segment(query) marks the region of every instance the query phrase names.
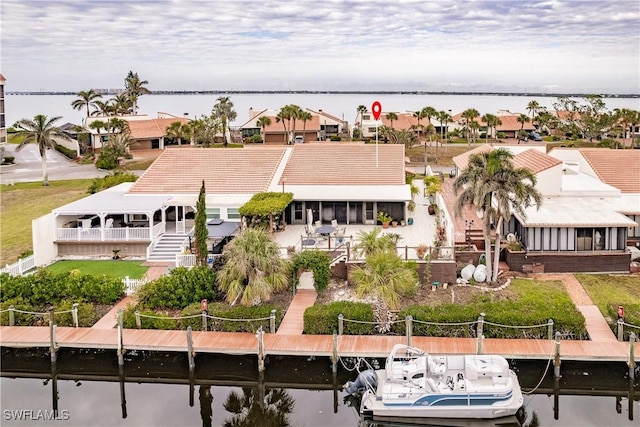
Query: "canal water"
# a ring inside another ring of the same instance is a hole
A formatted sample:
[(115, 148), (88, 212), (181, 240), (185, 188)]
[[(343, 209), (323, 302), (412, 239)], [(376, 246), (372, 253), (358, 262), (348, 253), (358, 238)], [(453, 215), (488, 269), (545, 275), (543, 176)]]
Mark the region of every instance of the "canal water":
[[(356, 376), (354, 359), (342, 360), (337, 375), (332, 374), (329, 360), (325, 358), (310, 359), (299, 357), (270, 357), (263, 375), (257, 373), (257, 360), (254, 356), (239, 357), (200, 354), (196, 356), (196, 370), (189, 375), (187, 356), (182, 353), (128, 352), (124, 367), (118, 367), (116, 353), (109, 351), (60, 350), (56, 364), (52, 364), (47, 352), (39, 350), (17, 350), (3, 348), (1, 356), (0, 401), (2, 426), (278, 426), (361, 426), (394, 424), (372, 424), (361, 420), (353, 404), (340, 389), (340, 385)], [(526, 420), (485, 423), (481, 425), (543, 426), (640, 426), (640, 386), (637, 374), (635, 381), (629, 381), (626, 364), (562, 362), (562, 379), (553, 381), (553, 367), (544, 362), (510, 361), (521, 383), (525, 396)], [(478, 425), (471, 419), (467, 425)]]

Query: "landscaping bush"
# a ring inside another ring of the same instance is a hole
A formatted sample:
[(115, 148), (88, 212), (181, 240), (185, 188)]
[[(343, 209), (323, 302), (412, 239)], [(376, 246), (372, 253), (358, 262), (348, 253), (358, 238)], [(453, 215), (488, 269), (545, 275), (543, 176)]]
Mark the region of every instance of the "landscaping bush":
[(124, 182), (134, 182), (138, 179), (137, 175), (130, 173), (116, 172), (101, 178), (94, 178), (87, 192), (90, 194), (94, 194), (105, 189), (115, 186)]
[(314, 276), (315, 287), (318, 292), (322, 292), (328, 285), (331, 277), (330, 264), (330, 258), (327, 252), (318, 250), (308, 250), (295, 254), (293, 261), (293, 268), (296, 273), (296, 278), (299, 269), (306, 268), (312, 271)]
[[(4, 300), (0, 305), (0, 311), (6, 310), (13, 305), (16, 310), (36, 312), (32, 305), (31, 305), (21, 297), (15, 297), (15, 298)], [(37, 320), (42, 319), (42, 316), (40, 316), (29, 314), (14, 312), (14, 326), (27, 326), (35, 324)], [(9, 312), (3, 312), (0, 316), (0, 325), (9, 325)]]
[[(315, 305), (305, 310), (304, 317), (304, 334), (331, 334), (338, 331), (339, 325), (338, 318), (339, 314), (343, 314), (344, 318), (361, 322), (374, 322), (373, 311), (371, 305), (364, 303), (344, 301), (340, 301), (322, 305)], [(371, 335), (375, 334), (375, 325), (371, 323), (362, 323), (344, 322), (344, 329), (343, 333), (346, 335)]]
[(343, 139), (338, 135), (331, 135), (330, 137), (330, 141), (340, 141)]
[(265, 319), (263, 320), (235, 321), (227, 321), (215, 319), (209, 319), (209, 329), (212, 330), (227, 332), (246, 332), (255, 333), (261, 325), (266, 333), (270, 330), (270, 320), (271, 310), (276, 309), (276, 329), (281, 321), (283, 316), (280, 310), (274, 306), (270, 305), (250, 306), (238, 306), (229, 308), (228, 306), (214, 304), (214, 307), (210, 306), (208, 311), (211, 316), (232, 319)]
[(185, 319), (181, 319), (179, 325), (180, 329), (186, 330), (189, 326), (195, 331), (202, 330), (202, 320), (201, 316), (202, 311), (200, 302), (194, 302), (183, 309), (180, 314), (180, 317), (185, 317), (197, 315), (199, 316), (197, 317)]
[(49, 303), (55, 305), (63, 299), (68, 299), (77, 302), (83, 301), (98, 304), (112, 304), (124, 295), (124, 286), (120, 279), (105, 276), (99, 277), (79, 274), (77, 271), (55, 274), (41, 268), (35, 274), (27, 276), (18, 276), (14, 277), (6, 274), (0, 277), (0, 300), (3, 301), (18, 297), (22, 297), (31, 304), (37, 306)]
[(171, 330), (177, 329), (179, 321), (172, 317), (166, 312), (155, 311), (151, 310), (142, 310), (137, 306), (128, 306), (123, 312), (123, 327), (131, 329), (137, 328), (135, 316), (135, 312), (139, 311), (142, 316), (140, 317), (141, 329), (148, 329)]
[(2, 159), (2, 164), (6, 165), (13, 164), (15, 160), (15, 157), (13, 156), (4, 156)]
[(183, 267), (176, 268), (172, 270), (169, 276), (163, 276), (156, 280), (143, 285), (138, 291), (138, 300), (141, 305), (146, 308), (156, 309), (161, 308), (182, 309), (193, 303), (206, 299), (210, 301), (216, 301), (220, 294), (215, 283), (215, 274), (207, 267), (195, 267), (190, 269)]
[[(82, 303), (78, 303), (78, 323), (80, 327), (90, 327), (99, 319), (99, 315), (97, 313), (93, 304), (81, 302)], [(69, 313), (54, 314), (55, 323), (59, 326), (67, 326), (71, 327), (75, 326), (72, 313), (68, 312)], [(55, 312), (61, 312), (71, 310), (75, 301), (69, 300), (62, 300), (55, 307)]]
[(72, 160), (76, 160), (77, 156), (77, 152), (75, 150), (69, 149), (67, 147), (60, 145), (56, 145), (56, 150), (61, 153), (68, 158)]
[(247, 138), (245, 142), (253, 144), (264, 143), (260, 134), (254, 134)]

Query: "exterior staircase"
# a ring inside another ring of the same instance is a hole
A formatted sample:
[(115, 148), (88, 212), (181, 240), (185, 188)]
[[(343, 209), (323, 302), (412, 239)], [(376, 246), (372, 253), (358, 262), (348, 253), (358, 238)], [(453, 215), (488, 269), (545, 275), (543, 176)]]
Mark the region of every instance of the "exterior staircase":
[(181, 248), (188, 240), (188, 236), (184, 234), (164, 234), (156, 244), (147, 260), (149, 262), (168, 262), (175, 263), (175, 256), (181, 252)]

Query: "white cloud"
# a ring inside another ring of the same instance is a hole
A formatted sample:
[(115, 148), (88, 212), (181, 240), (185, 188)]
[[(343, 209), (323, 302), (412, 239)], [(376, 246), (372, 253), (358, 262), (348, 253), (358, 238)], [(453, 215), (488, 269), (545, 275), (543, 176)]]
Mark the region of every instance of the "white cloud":
[(13, 90), (76, 90), (121, 86), (126, 73), (131, 69), (150, 82), (149, 88), (170, 90), (211, 88), (222, 89), (395, 90), (445, 90), (454, 83), (463, 88), (506, 87), (530, 91), (552, 87), (567, 91), (640, 93), (640, 3), (636, 1), (471, 1), (435, 0), (431, 1), (337, 0), (269, 0), (164, 1), (2, 0), (2, 71)]

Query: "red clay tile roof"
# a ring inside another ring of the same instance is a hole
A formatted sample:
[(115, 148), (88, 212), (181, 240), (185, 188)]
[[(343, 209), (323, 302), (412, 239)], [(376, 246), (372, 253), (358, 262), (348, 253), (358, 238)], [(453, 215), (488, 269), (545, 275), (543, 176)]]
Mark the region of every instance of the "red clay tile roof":
[(529, 169), (534, 174), (538, 173), (563, 163), (560, 160), (535, 149), (529, 149), (514, 156), (512, 162), (515, 167)]
[[(418, 124), (418, 120), (415, 116), (414, 118), (412, 113), (396, 113), (398, 118), (393, 121), (393, 128), (397, 130), (407, 130), (414, 126)], [(387, 112), (383, 112), (380, 116), (381, 121), (382, 125), (386, 126), (391, 127), (391, 121), (386, 118)], [(420, 120), (421, 125), (425, 126), (429, 124), (429, 120), (425, 118)]]
[(131, 134), (131, 139), (139, 139), (160, 138), (166, 135), (166, 130), (172, 123), (177, 122), (184, 124), (189, 122), (189, 118), (162, 118), (164, 119), (132, 120), (128, 121)]
[(373, 184), (388, 185), (405, 184), (404, 169), (404, 145), (388, 144), (378, 144), (378, 164), (376, 168), (376, 144), (348, 143), (324, 143), (296, 144), (282, 176), (286, 181), (286, 185), (369, 185)]
[(491, 151), (493, 148), (488, 144), (483, 144), (483, 145), (468, 151), (453, 158), (453, 161), (456, 167), (461, 170), (465, 169), (468, 164), (469, 157), (474, 154), (479, 154)]
[(255, 193), (267, 190), (287, 147), (271, 146), (261, 146), (232, 149), (214, 148), (167, 148), (133, 185), (129, 192), (135, 194), (154, 194), (163, 193), (186, 194), (198, 194), (203, 179), (207, 193)]
[(498, 132), (503, 131), (518, 131), (522, 128), (524, 130), (529, 131), (533, 131), (535, 128), (531, 121), (527, 121), (524, 125), (517, 120), (519, 116), (517, 115), (500, 115), (499, 118), (502, 122), (502, 125), (497, 126), (496, 129)]
[[(312, 120), (307, 120), (305, 124), (300, 120), (296, 120), (295, 125), (295, 131), (299, 131), (302, 132), (304, 127), (305, 132), (320, 131), (320, 118), (316, 115), (312, 115)], [(265, 133), (284, 133), (284, 127), (283, 122), (279, 122), (276, 120), (276, 116), (268, 116), (271, 120), (271, 124), (265, 128)], [(289, 127), (294, 125), (293, 120), (289, 121), (285, 120), (285, 123), (288, 131)]]
[(623, 193), (640, 193), (640, 150), (614, 150), (606, 148), (581, 148), (579, 151), (595, 172), (600, 180), (612, 186), (617, 188)]
[(0, 81), (5, 82), (6, 80), (4, 76), (0, 73)]

